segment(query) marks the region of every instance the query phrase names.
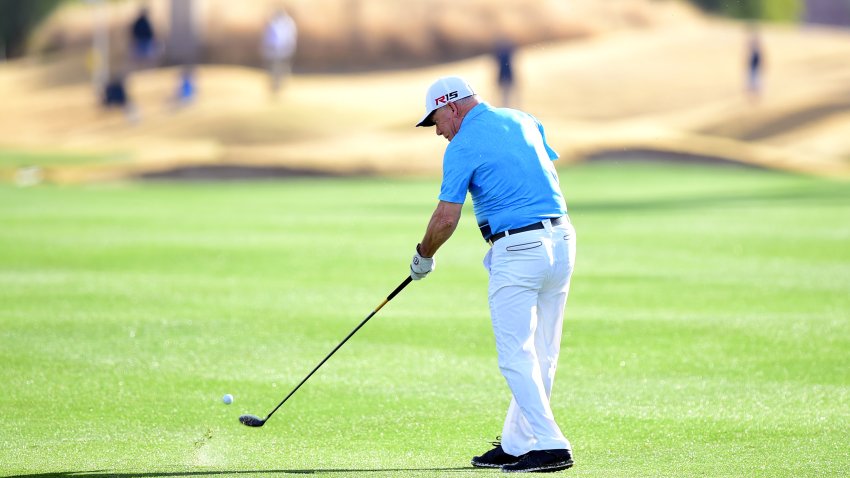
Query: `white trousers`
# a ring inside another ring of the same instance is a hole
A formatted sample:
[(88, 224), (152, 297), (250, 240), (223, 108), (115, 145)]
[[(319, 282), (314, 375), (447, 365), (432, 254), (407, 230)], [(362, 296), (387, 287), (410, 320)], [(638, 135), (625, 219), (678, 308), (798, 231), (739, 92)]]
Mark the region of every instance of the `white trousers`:
[(501, 445), (506, 453), (519, 456), (533, 450), (558, 449), (572, 449), (555, 421), (550, 404), (550, 399), (559, 355), (564, 313), (576, 252), (575, 230), (568, 220), (554, 228), (546, 220), (544, 229), (509, 235), (495, 242), (485, 257), (484, 265), (489, 271), (489, 303), (500, 369), (513, 395), (502, 430)]

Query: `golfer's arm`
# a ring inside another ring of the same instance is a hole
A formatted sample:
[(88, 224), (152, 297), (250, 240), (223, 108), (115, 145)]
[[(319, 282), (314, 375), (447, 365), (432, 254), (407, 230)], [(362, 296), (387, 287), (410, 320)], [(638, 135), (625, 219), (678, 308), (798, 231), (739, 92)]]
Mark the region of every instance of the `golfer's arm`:
[(462, 204), (440, 201), (431, 217), (424, 236), (419, 247), (419, 253), (425, 257), (432, 257), (436, 252), (451, 236), (454, 232), (458, 224), (461, 214)]

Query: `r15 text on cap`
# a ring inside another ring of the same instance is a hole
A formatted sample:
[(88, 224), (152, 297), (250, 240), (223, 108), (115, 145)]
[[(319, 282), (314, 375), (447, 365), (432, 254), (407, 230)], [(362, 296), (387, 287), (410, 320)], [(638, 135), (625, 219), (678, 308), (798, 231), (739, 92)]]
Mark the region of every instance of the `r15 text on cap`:
[(456, 99), (458, 96), (458, 91), (455, 91), (448, 93), (435, 99), (435, 105), (442, 103), (446, 103), (451, 100)]

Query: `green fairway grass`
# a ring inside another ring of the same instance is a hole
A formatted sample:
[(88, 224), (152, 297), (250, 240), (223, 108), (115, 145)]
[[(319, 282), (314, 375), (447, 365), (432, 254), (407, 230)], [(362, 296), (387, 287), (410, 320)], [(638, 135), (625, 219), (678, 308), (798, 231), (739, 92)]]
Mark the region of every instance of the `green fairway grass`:
[(20, 167), (33, 166), (45, 167), (58, 166), (73, 166), (99, 164), (124, 159), (128, 155), (114, 155), (110, 156), (101, 154), (100, 155), (92, 154), (88, 155), (80, 154), (33, 152), (13, 150), (0, 147), (0, 171), (5, 170), (13, 170)]
[[(407, 276), (409, 260), (437, 201), (439, 180), (366, 178), (215, 184), (124, 184), (64, 187), (0, 188), (0, 476), (148, 477), (179, 476), (496, 476), (499, 471), (471, 469), (470, 458), (487, 450), (499, 432), (510, 396), (498, 369), (487, 307), (487, 277), (480, 261), (486, 252), (468, 203), (458, 231), (437, 255), (437, 270), (426, 279), (409, 285), (345, 345), (260, 430), (238, 424), (240, 413), (264, 416)], [(612, 162), (562, 168), (561, 180), (578, 234), (578, 260), (566, 316), (564, 341), (553, 398), (554, 413), (574, 448), (576, 466), (561, 475), (596, 477), (753, 477), (848, 476), (850, 468), (850, 184), (733, 167)], [(233, 405), (221, 403), (225, 393), (234, 395)]]

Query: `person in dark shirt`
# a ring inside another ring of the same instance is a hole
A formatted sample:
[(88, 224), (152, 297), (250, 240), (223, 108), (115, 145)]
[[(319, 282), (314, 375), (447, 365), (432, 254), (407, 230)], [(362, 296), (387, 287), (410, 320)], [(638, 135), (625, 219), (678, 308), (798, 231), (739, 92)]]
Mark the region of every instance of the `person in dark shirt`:
[(497, 42), (494, 54), (498, 69), (498, 73), (497, 82), (501, 93), (502, 107), (512, 107), (514, 83), (514, 71), (512, 59), (514, 51), (514, 45), (506, 39), (502, 39)]
[(133, 56), (135, 60), (149, 60), (153, 58), (156, 50), (156, 42), (153, 27), (149, 18), (149, 13), (147, 8), (142, 8), (138, 16), (131, 26), (131, 40)]
[(747, 92), (752, 101), (756, 101), (760, 99), (762, 91), (762, 73), (764, 65), (764, 56), (762, 44), (758, 30), (754, 27), (751, 27), (748, 43), (747, 58)]

